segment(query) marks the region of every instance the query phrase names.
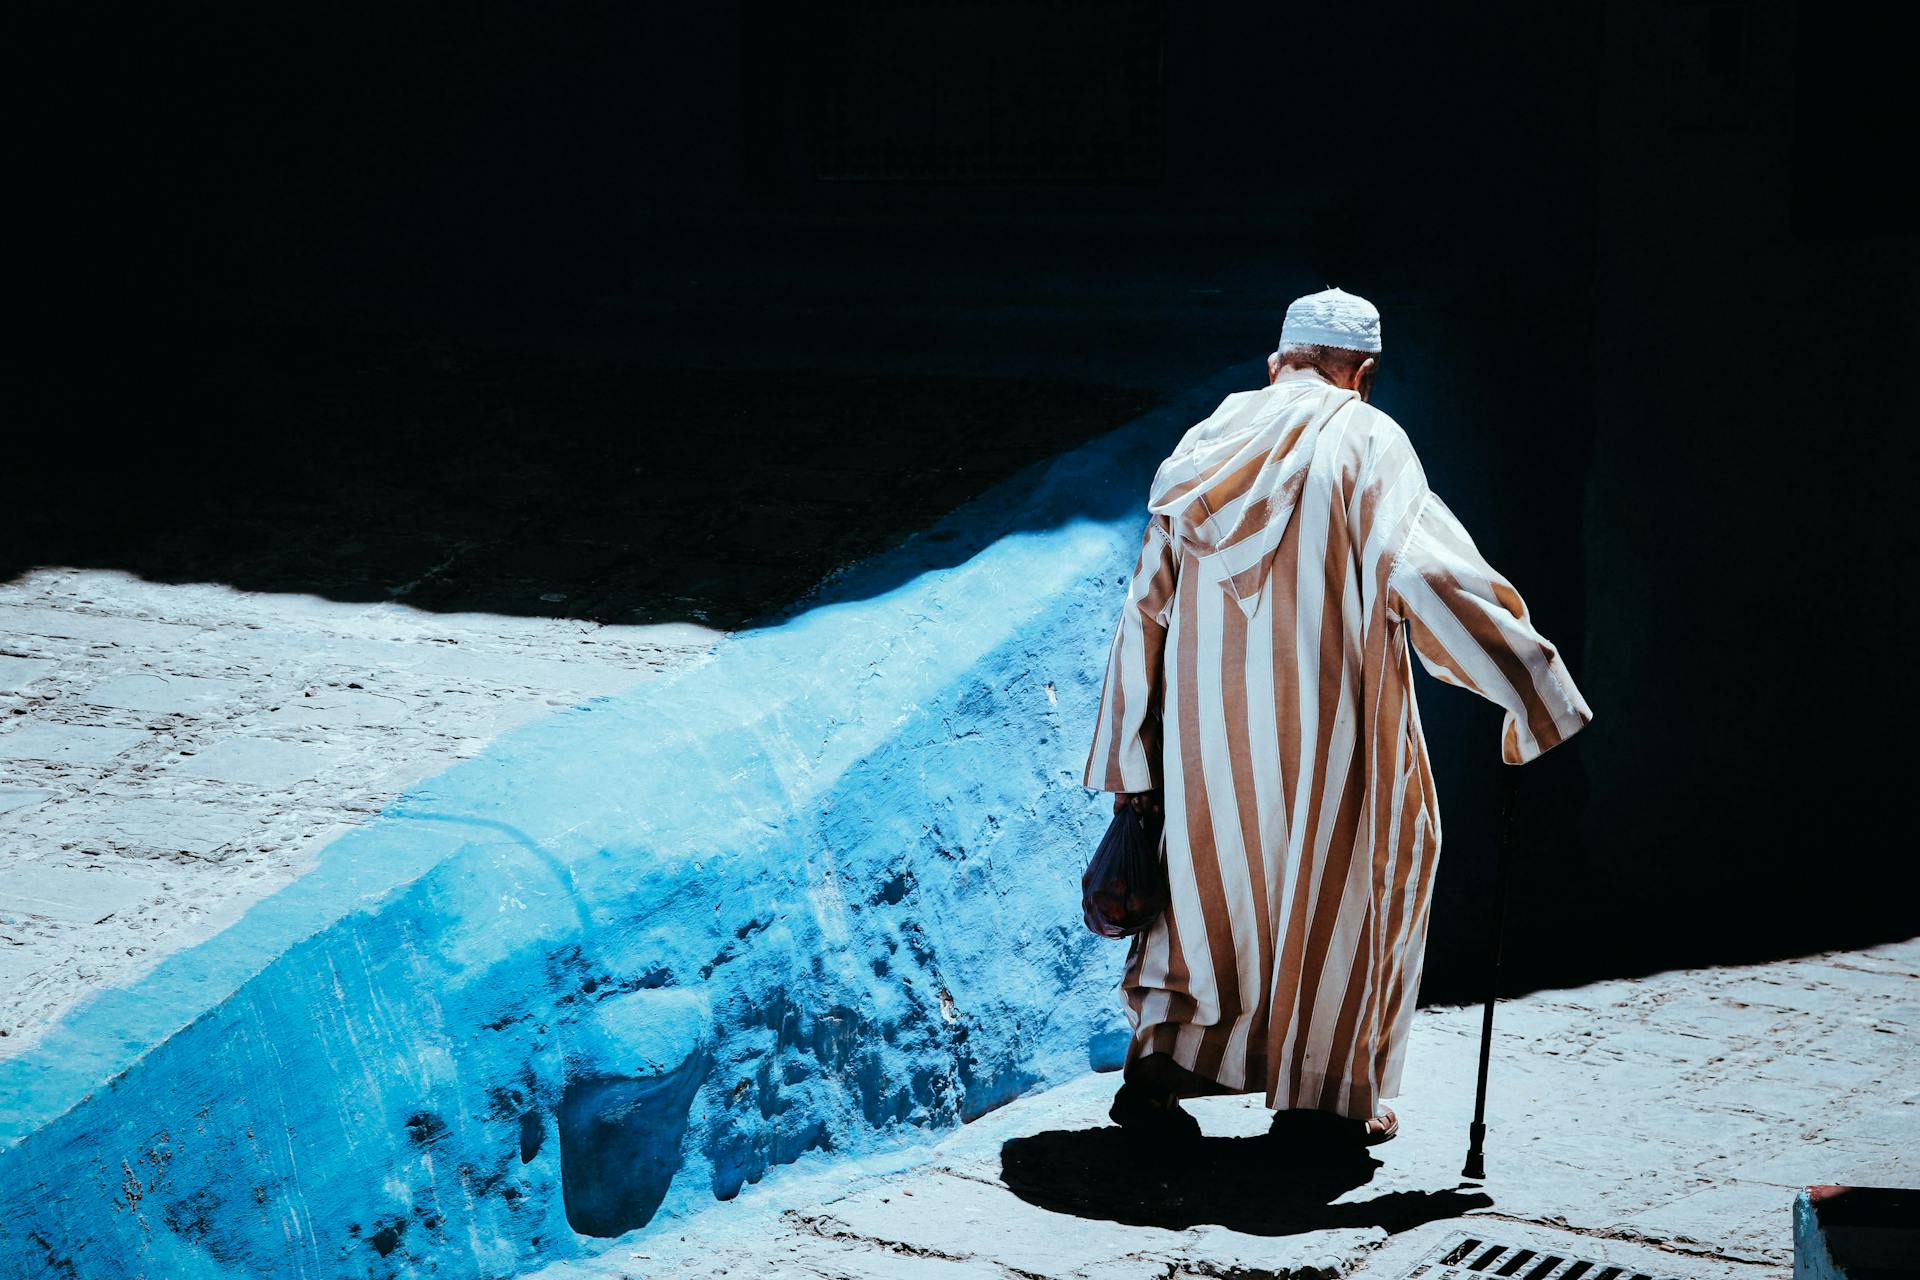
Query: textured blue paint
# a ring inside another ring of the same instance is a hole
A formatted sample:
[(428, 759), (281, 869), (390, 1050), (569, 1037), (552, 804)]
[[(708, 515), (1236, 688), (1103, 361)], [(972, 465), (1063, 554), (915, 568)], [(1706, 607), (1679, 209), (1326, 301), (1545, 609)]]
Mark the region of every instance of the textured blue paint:
[(377, 823), (331, 846), (315, 872), (131, 989), (98, 998), (26, 1056), (2, 1065), (0, 1274), (34, 1277), (503, 1276), (713, 1201), (806, 1154), (874, 1151), (979, 1115), (1036, 1085), (1117, 1061), (1124, 1042), (1113, 989), (1122, 953), (1079, 925), (1077, 871), (1106, 817), (1078, 784), (1110, 627), (1140, 531), (1140, 498), (1157, 458), (1226, 388), (1218, 382), (1131, 426), (1005, 484), (894, 552), (857, 567), (780, 625), (728, 638), (704, 662), (618, 698), (599, 700), (528, 727), (412, 792)]
[(1846, 1275), (1832, 1257), (1808, 1190), (1803, 1188), (1796, 1195), (1793, 1203), (1794, 1253), (1792, 1280), (1847, 1280)]

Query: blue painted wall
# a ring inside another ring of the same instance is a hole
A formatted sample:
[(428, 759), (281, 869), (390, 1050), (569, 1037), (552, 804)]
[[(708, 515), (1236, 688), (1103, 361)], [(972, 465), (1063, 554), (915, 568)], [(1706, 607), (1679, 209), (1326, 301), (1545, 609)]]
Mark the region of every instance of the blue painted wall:
[(1, 1066), (0, 1274), (37, 1277), (502, 1276), (722, 1198), (808, 1152), (858, 1153), (946, 1129), (1042, 1083), (1116, 1063), (1125, 1040), (1115, 988), (1123, 951), (1080, 925), (1077, 875), (1107, 816), (1078, 783), (1111, 627), (1138, 541), (1146, 483), (1163, 452), (1230, 387), (1230, 378), (995, 490), (895, 552), (854, 568), (778, 626), (730, 637), (692, 669), (527, 727), (414, 791), (377, 823), (330, 848), (313, 874), (134, 988), (95, 1000), (26, 1057)]

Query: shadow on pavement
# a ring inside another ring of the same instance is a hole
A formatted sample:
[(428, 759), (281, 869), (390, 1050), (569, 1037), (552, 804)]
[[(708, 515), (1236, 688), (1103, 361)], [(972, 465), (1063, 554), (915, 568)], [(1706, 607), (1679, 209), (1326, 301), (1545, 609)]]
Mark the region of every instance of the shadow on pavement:
[(690, 621), (726, 630), (748, 625), (790, 605), (833, 571), (892, 547), (1025, 466), (1057, 455), (1135, 418), (1159, 399), (1153, 391), (1028, 378), (652, 368), (616, 358), (555, 358), (331, 333), (278, 333), (200, 352), (135, 414), (145, 427), (114, 448), (74, 459), (60, 430), (34, 434), (54, 456), (22, 469), (42, 482), (17, 487), (0, 517), (0, 583), (38, 564), (120, 569), (154, 582), (221, 582), (246, 591), (309, 594), (344, 602), (396, 601), (428, 611), (574, 618), (615, 624)]
[(1370, 1181), (1382, 1163), (1356, 1143), (1305, 1132), (1281, 1119), (1271, 1133), (1256, 1137), (1206, 1137), (1189, 1147), (1170, 1150), (1144, 1145), (1117, 1127), (1049, 1131), (1008, 1141), (1002, 1148), (1002, 1181), (1020, 1198), (1039, 1207), (1081, 1217), (1178, 1231), (1209, 1223), (1251, 1235), (1275, 1236), (1338, 1228), (1379, 1226), (1392, 1234), (1494, 1204), (1482, 1190), (1398, 1191), (1362, 1200), (1334, 1201)]

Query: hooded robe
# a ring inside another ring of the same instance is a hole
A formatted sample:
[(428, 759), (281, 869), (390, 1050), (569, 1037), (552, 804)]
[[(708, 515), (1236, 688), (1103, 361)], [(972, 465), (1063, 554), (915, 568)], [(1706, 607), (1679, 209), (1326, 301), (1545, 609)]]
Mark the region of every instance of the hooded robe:
[(1154, 478), (1142, 544), (1112, 641), (1085, 785), (1114, 792), (1162, 791), (1170, 908), (1129, 949), (1121, 986), (1132, 1034), (1127, 1061), (1158, 1051), (1231, 1092), (1262, 1092), (1272, 1109), (1313, 1108), (1364, 1119), (1397, 1093), (1423, 962), (1441, 826), (1412, 683), (1410, 651), (1440, 681), (1469, 688), (1505, 708), (1502, 759), (1521, 765), (1580, 730), (1592, 715), (1556, 650), (1535, 628), (1521, 596), (1487, 562), (1427, 481), (1403, 428), (1353, 393), (1304, 372), (1228, 399), (1184, 437)]

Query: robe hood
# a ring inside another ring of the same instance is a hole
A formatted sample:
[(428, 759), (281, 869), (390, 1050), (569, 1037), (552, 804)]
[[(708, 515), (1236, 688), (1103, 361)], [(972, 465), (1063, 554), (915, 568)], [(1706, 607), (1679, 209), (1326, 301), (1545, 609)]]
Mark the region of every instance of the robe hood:
[(1265, 388), (1231, 395), (1208, 418), (1191, 428), (1157, 470), (1146, 504), (1152, 513), (1166, 517), (1174, 534), (1197, 555), (1199, 572), (1222, 585), (1249, 618), (1256, 609), (1275, 551), (1293, 518), (1320, 435), (1334, 417), (1360, 399), (1357, 393), (1310, 377), (1286, 378)]

